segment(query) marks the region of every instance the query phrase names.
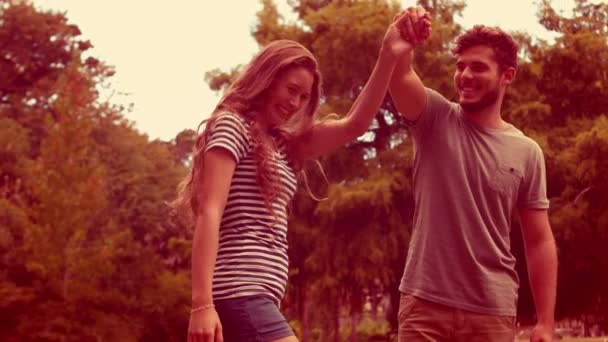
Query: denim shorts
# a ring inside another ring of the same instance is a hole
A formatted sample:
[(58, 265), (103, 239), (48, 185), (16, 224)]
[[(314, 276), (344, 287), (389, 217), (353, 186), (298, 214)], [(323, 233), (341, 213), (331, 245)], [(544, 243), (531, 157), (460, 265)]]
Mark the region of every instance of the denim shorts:
[(247, 341), (256, 342), (266, 342), (294, 335), (292, 330), (274, 302), (268, 296), (262, 295), (254, 295), (220, 300), (216, 300), (214, 304), (222, 325), (223, 337), (225, 342), (243, 342)]

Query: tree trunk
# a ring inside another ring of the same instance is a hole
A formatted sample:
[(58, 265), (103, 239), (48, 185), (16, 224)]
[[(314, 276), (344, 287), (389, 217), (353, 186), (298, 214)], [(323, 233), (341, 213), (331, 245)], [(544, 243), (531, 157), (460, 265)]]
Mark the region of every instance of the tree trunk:
[(340, 307), (338, 303), (335, 303), (332, 317), (333, 323), (333, 341), (336, 342), (341, 342), (340, 327)]
[(300, 289), (300, 307), (301, 329), (301, 342), (308, 342), (310, 338), (309, 319), (309, 302), (306, 289), (302, 286)]
[(378, 317), (378, 310), (382, 301), (384, 297), (384, 292), (382, 288), (378, 287), (374, 287), (370, 292), (371, 293), (370, 298), (371, 312), (371, 316), (372, 320), (377, 321)]
[(351, 316), (351, 327), (350, 342), (356, 342), (358, 341), (357, 332), (357, 328), (361, 319), (361, 315), (358, 313), (352, 313)]

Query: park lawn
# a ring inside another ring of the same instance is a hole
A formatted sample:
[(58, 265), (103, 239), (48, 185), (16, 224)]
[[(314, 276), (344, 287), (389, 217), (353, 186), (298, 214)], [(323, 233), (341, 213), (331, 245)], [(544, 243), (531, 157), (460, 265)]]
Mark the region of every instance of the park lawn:
[[(558, 339), (554, 339), (554, 341), (565, 342), (606, 342), (608, 341), (608, 337), (597, 337), (595, 338), (570, 338)], [(529, 339), (518, 339), (517, 342), (529, 341)]]

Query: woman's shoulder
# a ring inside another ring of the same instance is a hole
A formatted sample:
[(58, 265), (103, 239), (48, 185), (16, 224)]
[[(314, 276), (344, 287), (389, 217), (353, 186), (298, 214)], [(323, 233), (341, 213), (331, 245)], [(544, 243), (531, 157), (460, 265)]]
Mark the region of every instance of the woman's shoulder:
[(241, 116), (237, 114), (225, 112), (215, 114), (209, 119), (206, 131), (207, 150), (213, 147), (222, 147), (227, 149), (232, 152), (237, 162), (248, 153), (251, 146), (252, 141), (247, 121)]
[(245, 136), (249, 140), (251, 136), (251, 123), (243, 116), (237, 113), (231, 112), (220, 112), (222, 113), (215, 114), (210, 125), (211, 130), (213, 131), (221, 129), (231, 131), (235, 134)]
[(227, 111), (225, 112), (221, 112), (216, 115), (215, 123), (219, 123), (236, 125), (246, 130), (250, 130), (250, 124), (247, 119), (240, 114), (232, 112)]

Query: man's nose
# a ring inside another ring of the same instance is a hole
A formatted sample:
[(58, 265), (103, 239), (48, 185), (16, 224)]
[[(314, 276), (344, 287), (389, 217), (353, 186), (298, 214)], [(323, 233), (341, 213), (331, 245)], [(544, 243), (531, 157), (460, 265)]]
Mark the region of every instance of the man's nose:
[(464, 78), (470, 78), (472, 77), (472, 73), (469, 67), (465, 67), (462, 71), (461, 73), (461, 77)]

